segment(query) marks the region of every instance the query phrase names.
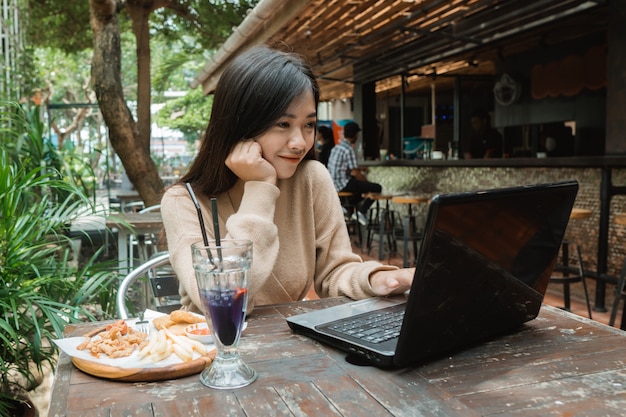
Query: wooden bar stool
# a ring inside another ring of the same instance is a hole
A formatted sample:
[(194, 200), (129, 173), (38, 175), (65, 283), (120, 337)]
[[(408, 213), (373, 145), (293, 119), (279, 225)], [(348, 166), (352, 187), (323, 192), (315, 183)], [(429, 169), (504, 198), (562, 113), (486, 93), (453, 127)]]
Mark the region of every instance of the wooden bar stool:
[[(374, 235), (378, 233), (379, 255), (379, 260), (384, 260), (384, 242), (386, 237), (390, 253), (396, 253), (397, 247), (394, 231), (395, 219), (395, 213), (389, 209), (389, 202), (394, 196), (377, 193), (367, 193), (362, 196), (375, 201), (374, 206), (369, 210), (368, 217), (366, 244), (368, 255), (371, 249)], [(385, 206), (381, 208), (380, 201), (385, 201)]]
[[(557, 264), (554, 269), (555, 272), (560, 273), (560, 275), (553, 275), (550, 280), (551, 283), (558, 283), (563, 285), (564, 310), (569, 311), (571, 306), (570, 299), (570, 284), (580, 282), (582, 282), (587, 309), (590, 320), (592, 315), (585, 274), (583, 267), (580, 245), (576, 243), (576, 254), (578, 261), (578, 269), (569, 265), (569, 241), (564, 239), (561, 246), (562, 253), (561, 264)], [(573, 208), (570, 214), (570, 220), (588, 219), (592, 214), (591, 210), (577, 208)]]
[[(613, 302), (609, 324), (610, 326), (614, 326), (618, 309), (619, 307), (620, 300), (624, 300), (625, 304), (622, 313), (620, 329), (626, 330), (626, 290), (625, 286), (626, 280), (626, 258), (625, 258), (617, 284), (615, 287), (615, 296)], [(626, 226), (626, 213), (617, 213), (614, 220), (616, 224)]]
[(361, 228), (357, 218), (352, 215), (356, 213), (357, 207), (350, 201), (354, 198), (355, 194), (351, 192), (339, 191), (338, 194), (341, 204), (344, 210), (344, 218), (348, 231), (349, 235), (356, 235), (358, 240), (359, 247), (363, 246), (362, 245), (362, 237)]
[(418, 249), (417, 243), (423, 239), (423, 232), (418, 230), (414, 214), (413, 213), (413, 205), (417, 204), (428, 203), (431, 198), (424, 196), (396, 196), (392, 198), (392, 202), (398, 204), (407, 204), (407, 214), (402, 216), (403, 258), (403, 267), (409, 267), (409, 253), (408, 246), (411, 241), (413, 245), (413, 261), (414, 265), (417, 263)]

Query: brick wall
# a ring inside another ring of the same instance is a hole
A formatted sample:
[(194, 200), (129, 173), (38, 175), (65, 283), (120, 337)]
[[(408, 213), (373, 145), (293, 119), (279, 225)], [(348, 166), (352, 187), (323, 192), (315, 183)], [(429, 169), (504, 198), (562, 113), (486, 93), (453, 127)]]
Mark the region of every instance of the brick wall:
[[(575, 207), (590, 209), (593, 216), (584, 220), (572, 220), (569, 225), (566, 238), (573, 242), (579, 242), (582, 248), (585, 269), (596, 270), (599, 227), (601, 168), (506, 167), (427, 167), (369, 166), (369, 180), (379, 183), (383, 186), (383, 192), (415, 194), (432, 194), (504, 187), (576, 179), (580, 186)], [(611, 275), (618, 275), (626, 253), (626, 227), (614, 224), (611, 220), (609, 234), (609, 250), (607, 272)], [(626, 196), (614, 196), (611, 202), (611, 216), (620, 212), (626, 212)], [(613, 170), (613, 184), (618, 186), (626, 185), (626, 169)], [(570, 251), (572, 256), (570, 262), (574, 263), (574, 251)], [(404, 207), (394, 207), (400, 212), (404, 211)]]

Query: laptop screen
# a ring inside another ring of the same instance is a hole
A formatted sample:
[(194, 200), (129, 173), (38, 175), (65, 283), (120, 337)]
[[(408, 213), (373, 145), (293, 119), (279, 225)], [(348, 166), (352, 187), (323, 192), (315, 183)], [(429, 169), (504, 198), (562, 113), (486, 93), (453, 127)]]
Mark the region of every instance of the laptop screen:
[(515, 328), (537, 316), (563, 239), (578, 187), (576, 182), (563, 183), (505, 189), (484, 193), (461, 193), (436, 196), (431, 203), (423, 241), (428, 242), (421, 251), (414, 282), (410, 293), (401, 334), (396, 353), (398, 363), (415, 355), (414, 347), (418, 346), (422, 357), (449, 350), (450, 346), (461, 346), (473, 341), (481, 341)]

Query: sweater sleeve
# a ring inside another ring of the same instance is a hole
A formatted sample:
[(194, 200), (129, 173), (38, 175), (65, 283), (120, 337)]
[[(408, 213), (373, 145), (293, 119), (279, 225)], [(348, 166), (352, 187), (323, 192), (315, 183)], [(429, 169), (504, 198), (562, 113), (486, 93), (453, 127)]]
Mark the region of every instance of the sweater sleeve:
[(250, 181), (245, 184), (243, 197), (238, 211), (227, 219), (226, 224), (227, 233), (226, 238), (239, 239), (250, 239), (253, 243), (253, 255), (252, 266), (249, 279), (248, 297), (248, 314), (254, 308), (256, 296), (270, 277), (278, 254), (279, 244), (277, 227), (274, 222), (275, 204), (280, 192), (276, 186), (264, 182)]
[(319, 169), (312, 175), (319, 180), (312, 186), (315, 197), (316, 243), (317, 257), (316, 261), (315, 290), (320, 297), (337, 296), (345, 296), (355, 299), (367, 298), (375, 295), (369, 281), (369, 276), (376, 271), (385, 270), (394, 270), (399, 268), (391, 265), (384, 265), (375, 261), (363, 261), (352, 249), (340, 202), (327, 170)]

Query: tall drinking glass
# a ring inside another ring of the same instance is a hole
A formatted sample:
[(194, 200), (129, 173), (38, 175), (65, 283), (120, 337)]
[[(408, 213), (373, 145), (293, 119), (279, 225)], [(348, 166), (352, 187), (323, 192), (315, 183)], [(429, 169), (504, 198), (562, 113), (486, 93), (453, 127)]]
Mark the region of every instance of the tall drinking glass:
[(200, 374), (200, 381), (210, 388), (227, 389), (238, 388), (251, 384), (257, 377), (257, 373), (245, 363), (239, 355), (237, 347), (245, 317), (247, 302), (247, 292), (249, 272), (252, 260), (252, 242), (248, 240), (232, 240), (224, 239), (217, 246), (215, 241), (210, 241), (208, 246), (198, 243), (192, 245), (193, 264), (201, 300), (203, 304), (206, 319), (211, 331), (218, 353), (211, 365)]

